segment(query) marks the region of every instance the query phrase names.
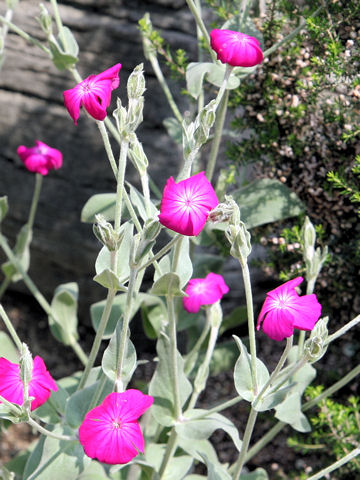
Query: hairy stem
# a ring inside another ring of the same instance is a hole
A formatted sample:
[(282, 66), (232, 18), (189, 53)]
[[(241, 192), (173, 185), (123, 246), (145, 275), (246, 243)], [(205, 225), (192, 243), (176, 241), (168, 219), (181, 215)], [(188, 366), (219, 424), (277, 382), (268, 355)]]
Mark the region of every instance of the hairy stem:
[(0, 303), (0, 316), (3, 320), (5, 324), (5, 325), (9, 332), (18, 350), (21, 351), (22, 349), (22, 343), (16, 332), (15, 328), (14, 328), (10, 319), (6, 313), (2, 305)]

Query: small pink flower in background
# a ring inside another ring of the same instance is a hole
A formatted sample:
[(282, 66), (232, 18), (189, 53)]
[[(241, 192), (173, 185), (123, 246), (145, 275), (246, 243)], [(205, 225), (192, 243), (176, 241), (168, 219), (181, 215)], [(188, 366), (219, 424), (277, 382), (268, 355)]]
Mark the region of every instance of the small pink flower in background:
[(79, 430), (79, 440), (83, 447), (86, 455), (91, 458), (95, 458), (104, 463), (111, 464), (124, 464), (129, 462), (140, 452), (144, 453), (144, 439), (139, 425), (137, 420), (153, 403), (153, 397), (146, 395), (139, 391), (134, 389), (130, 389), (122, 393), (112, 393), (107, 396), (101, 404), (88, 412)]
[(204, 278), (195, 278), (190, 280), (185, 290), (188, 297), (183, 297), (183, 305), (186, 311), (192, 313), (197, 313), (202, 305), (211, 305), (221, 299), (224, 294), (228, 293), (229, 288), (225, 283), (224, 279), (220, 274), (210, 273)]
[[(31, 411), (37, 408), (47, 401), (51, 394), (51, 391), (57, 391), (58, 387), (48, 371), (42, 358), (38, 356), (36, 356), (33, 361), (32, 379), (29, 383), (29, 397), (35, 397), (31, 404)], [(10, 402), (17, 404), (21, 406), (24, 402), (23, 389), (23, 384), (20, 375), (20, 368), (18, 364), (13, 363), (2, 357), (0, 359), (0, 395)]]
[(259, 315), (257, 323), (257, 331), (261, 327), (268, 336), (274, 340), (280, 341), (293, 335), (294, 328), (308, 331), (313, 329), (321, 314), (321, 304), (319, 303), (315, 294), (305, 295), (300, 297), (294, 289), (303, 281), (303, 277), (297, 277), (267, 293), (267, 296)]
[(47, 175), (50, 170), (55, 169), (59, 169), (62, 165), (63, 159), (62, 154), (59, 150), (52, 148), (40, 141), (36, 141), (34, 147), (28, 148), (22, 145), (17, 148), (17, 153), (27, 169), (31, 172)]
[(198, 235), (205, 225), (209, 212), (219, 204), (215, 191), (206, 177), (203, 171), (189, 178), (176, 183), (172, 177), (169, 178), (165, 186), (161, 202), (159, 220), (162, 225), (178, 233), (189, 236), (194, 236)]
[(112, 91), (118, 87), (120, 82), (119, 76), (119, 72), (121, 68), (121, 64), (119, 63), (97, 75), (91, 75), (71, 89), (67, 90), (63, 92), (65, 105), (76, 126), (80, 113), (80, 107), (83, 106), (92, 117), (97, 120), (104, 120), (107, 115), (106, 109), (110, 104)]
[(260, 43), (256, 38), (236, 31), (215, 29), (210, 32), (211, 45), (212, 49), (217, 53), (217, 57), (222, 63), (226, 63), (232, 66), (247, 67), (251, 67), (261, 63), (263, 59), (263, 53), (260, 47)]

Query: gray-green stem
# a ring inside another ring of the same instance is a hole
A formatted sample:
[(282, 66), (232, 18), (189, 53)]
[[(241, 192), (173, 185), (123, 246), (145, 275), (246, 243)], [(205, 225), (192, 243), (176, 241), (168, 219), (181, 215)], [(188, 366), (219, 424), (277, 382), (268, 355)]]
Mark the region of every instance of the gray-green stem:
[(293, 344), (293, 336), (292, 336), (286, 339), (286, 345), (284, 350), (277, 365), (274, 370), (270, 376), (270, 377), (261, 390), (256, 398), (253, 403), (253, 408), (255, 408), (258, 403), (261, 399), (268, 388), (277, 376), (281, 370), (289, 354), (291, 348)]
[(203, 329), (200, 336), (191, 351), (186, 355), (184, 369), (184, 374), (189, 375), (193, 368), (195, 359), (197, 358), (200, 349), (203, 343), (207, 336), (210, 329), (210, 323), (208, 318), (206, 316), (206, 321)]
[(339, 337), (343, 335), (350, 329), (357, 325), (360, 321), (360, 315), (359, 315), (331, 335), (329, 335), (325, 342), (325, 346), (327, 345)]
[(339, 468), (355, 458), (360, 454), (360, 447), (357, 447), (348, 454), (324, 469), (308, 478), (307, 480), (318, 480), (326, 476), (329, 478), (328, 474)]
[(175, 428), (173, 427), (170, 433), (165, 452), (163, 460), (159, 470), (159, 479), (162, 480), (164, 474), (167, 466), (174, 454), (176, 449), (177, 439), (177, 434)]
[(68, 47), (66, 39), (66, 36), (64, 35), (63, 26), (60, 14), (56, 0), (50, 0), (50, 2), (52, 6), (56, 24), (60, 39), (66, 53), (68, 51)]
[(124, 188), (125, 174), (127, 159), (128, 150), (129, 142), (127, 141), (122, 141), (121, 143), (118, 169), (117, 180), (116, 204), (115, 209), (115, 223), (114, 228), (117, 233), (120, 228), (121, 223), (122, 211), (122, 205)]
[(107, 156), (115, 177), (117, 177), (118, 173), (118, 170), (117, 166), (112, 150), (107, 131), (104, 123), (105, 122), (96, 120), (96, 123), (98, 127), (101, 134)]
[[(21, 275), (24, 282), (29, 290), (40, 305), (47, 314), (53, 318), (58, 323), (56, 318), (53, 313), (51, 307), (45, 298), (41, 293), (38, 288), (29, 276), (25, 271), (15, 255), (13, 253), (6, 240), (4, 236), (0, 232), (0, 245), (8, 259), (14, 265), (16, 269)], [(81, 347), (74, 338), (70, 346), (71, 346), (81, 362), (85, 365), (87, 361), (87, 357)]]
[(174, 300), (173, 295), (167, 295), (167, 304), (169, 320), (169, 327), (170, 349), (170, 356), (169, 361), (171, 366), (172, 378), (172, 385), (174, 397), (174, 415), (177, 420), (181, 418), (182, 412), (180, 396), (179, 378), (178, 365), (177, 354), (178, 356), (177, 345), (176, 316), (175, 315)]
[(122, 372), (124, 359), (125, 357), (126, 345), (128, 341), (128, 331), (134, 294), (135, 290), (136, 281), (138, 270), (132, 267), (131, 269), (129, 281), (125, 307), (123, 319), (122, 329), (119, 350), (117, 361), (116, 376), (116, 391), (121, 392), (124, 390), (124, 385), (122, 379)]
[(205, 411), (205, 412), (196, 416), (192, 416), (191, 419), (192, 421), (208, 417), (214, 413), (217, 413), (222, 411), (235, 405), (244, 399), (240, 398), (239, 396), (220, 404), (217, 406)]
[(227, 109), (229, 95), (229, 91), (227, 89), (218, 108), (216, 117), (214, 135), (208, 162), (206, 170), (206, 175), (209, 181), (211, 182), (214, 172), (217, 158), (221, 141), (223, 129), (225, 121)]
[(30, 43), (38, 47), (42, 50), (48, 55), (50, 56), (51, 54), (49, 49), (43, 45), (36, 39), (27, 34), (26, 32), (19, 28), (14, 24), (2, 16), (0, 16), (0, 20), (3, 24), (8, 26), (10, 30), (11, 30), (25, 40)]
[(209, 34), (201, 17), (201, 12), (197, 9), (196, 5), (193, 0), (186, 0), (188, 6), (195, 20), (198, 27), (201, 31), (206, 44), (212, 59), (214, 63), (215, 62), (217, 61), (216, 54), (212, 48), (211, 47), (210, 42), (210, 38)]
[(109, 319), (112, 307), (116, 292), (113, 290), (108, 290), (107, 298), (105, 305), (98, 328), (96, 333), (89, 357), (87, 362), (83, 373), (77, 388), (78, 391), (85, 386), (87, 380), (91, 370), (94, 364), (99, 350), (103, 335)]
[(141, 270), (148, 267), (149, 266), (156, 260), (157, 260), (166, 254), (166, 253), (183, 237), (179, 234), (173, 237), (167, 245), (166, 245), (158, 252), (151, 258), (143, 264), (139, 266), (138, 270), (140, 271)]
[[(304, 412), (311, 408), (315, 406), (321, 401), (334, 393), (340, 389), (347, 384), (358, 375), (360, 374), (360, 364), (352, 370), (344, 377), (333, 385), (327, 389), (315, 398), (305, 403), (302, 408)], [(261, 438), (249, 451), (246, 457), (246, 461), (250, 460), (254, 456), (272, 440), (287, 424), (280, 421)]]
[(66, 435), (56, 434), (46, 429), (36, 422), (33, 418), (29, 417), (28, 421), (26, 422), (40, 433), (49, 437), (57, 439), (63, 441), (74, 441), (75, 439), (76, 438)]
[(183, 118), (180, 112), (169, 88), (165, 78), (160, 67), (156, 54), (151, 53), (149, 57), (152, 67), (159, 83), (163, 91), (171, 109), (175, 117), (180, 124), (182, 124)]
[(239, 456), (234, 466), (234, 471), (232, 479), (239, 480), (243, 467), (245, 463), (246, 456), (251, 438), (252, 434), (255, 424), (258, 412), (252, 408), (251, 408), (246, 427), (243, 438), (243, 440)]
[(242, 272), (244, 284), (247, 310), (248, 326), (249, 339), (251, 359), (251, 371), (253, 391), (255, 396), (257, 395), (257, 385), (256, 362), (256, 347), (255, 328), (254, 319), (253, 302), (249, 268), (246, 262), (242, 265), (240, 261)]
[(18, 350), (21, 351), (22, 349), (22, 343), (16, 332), (16, 331), (13, 326), (11, 321), (5, 311), (2, 305), (0, 303), (0, 315), (4, 322), (6, 327), (8, 330)]

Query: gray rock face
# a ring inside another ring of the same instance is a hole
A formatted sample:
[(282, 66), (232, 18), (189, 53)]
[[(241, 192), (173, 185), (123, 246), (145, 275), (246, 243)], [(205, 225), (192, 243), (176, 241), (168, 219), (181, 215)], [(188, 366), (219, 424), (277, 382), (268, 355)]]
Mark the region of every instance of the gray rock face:
[[(90, 226), (80, 223), (80, 212), (87, 199), (95, 193), (114, 191), (114, 181), (96, 124), (81, 111), (78, 127), (74, 125), (63, 104), (62, 91), (76, 85), (68, 71), (59, 72), (44, 53), (9, 31), (6, 41), (6, 58), (0, 74), (0, 146), (0, 195), (9, 195), (10, 212), (1, 229), (12, 245), (18, 229), (26, 222), (35, 179), (33, 174), (26, 171), (17, 156), (16, 150), (19, 145), (32, 146), (37, 139), (63, 151), (64, 165), (60, 170), (51, 172), (44, 180), (35, 226), (30, 274), (43, 292), (49, 297), (60, 282), (79, 281), (81, 297), (93, 300), (104, 296), (105, 291), (91, 280), (95, 258), (100, 246), (93, 235)], [(113, 93), (113, 100), (109, 113), (113, 110), (117, 94), (125, 102), (125, 87), (128, 75), (137, 64), (145, 61), (137, 21), (149, 10), (155, 28), (159, 29), (175, 49), (180, 47), (195, 52), (194, 24), (184, 0), (123, 1), (103, 0), (63, 0), (60, 6), (63, 21), (73, 32), (80, 47), (79, 71), (83, 77), (103, 71), (118, 62), (122, 63), (120, 88)], [(149, 65), (145, 62), (147, 89), (145, 96), (144, 123), (137, 132), (150, 161), (150, 173), (161, 188), (168, 176), (177, 173), (181, 156), (173, 143), (167, 136), (162, 125), (163, 119), (172, 115)], [(14, 23), (38, 39), (43, 39), (43, 34), (35, 19), (39, 14), (38, 0), (27, 0), (19, 3), (13, 18)], [(136, 172), (129, 166), (128, 172), (130, 179), (136, 183)], [(114, 143), (114, 151), (116, 156), (119, 148)], [(15, 288), (24, 289), (20, 282)]]

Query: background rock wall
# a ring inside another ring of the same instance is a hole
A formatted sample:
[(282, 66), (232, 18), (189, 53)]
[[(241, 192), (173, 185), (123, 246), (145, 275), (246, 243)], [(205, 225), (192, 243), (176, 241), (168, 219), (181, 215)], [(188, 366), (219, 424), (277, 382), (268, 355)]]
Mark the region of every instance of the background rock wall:
[[(114, 181), (96, 124), (82, 112), (77, 128), (63, 106), (62, 91), (75, 85), (70, 72), (59, 72), (44, 53), (9, 31), (6, 41), (6, 58), (0, 74), (0, 195), (9, 195), (10, 212), (3, 225), (3, 231), (12, 245), (19, 228), (26, 222), (34, 184), (34, 175), (26, 171), (17, 156), (16, 149), (20, 145), (32, 146), (36, 138), (63, 152), (64, 164), (60, 170), (51, 172), (44, 180), (35, 224), (30, 274), (43, 292), (49, 297), (60, 282), (77, 281), (80, 286), (80, 295), (87, 303), (104, 296), (104, 289), (95, 285), (88, 275), (94, 273), (93, 266), (99, 246), (92, 233), (91, 226), (80, 223), (80, 213), (83, 205), (92, 194), (114, 190)], [(64, 24), (70, 27), (80, 47), (80, 59), (77, 66), (82, 77), (103, 71), (118, 62), (122, 63), (120, 88), (114, 92), (110, 113), (114, 108), (117, 94), (125, 102), (125, 87), (128, 75), (138, 63), (145, 62), (147, 89), (145, 96), (144, 123), (139, 129), (138, 134), (150, 161), (150, 173), (161, 187), (167, 177), (177, 171), (181, 156), (164, 131), (161, 121), (171, 113), (149, 65), (144, 59), (140, 34), (137, 27), (138, 20), (149, 10), (155, 28), (160, 30), (173, 47), (195, 52), (194, 24), (184, 0), (121, 1), (117, 0), (64, 0), (59, 6)], [(39, 14), (38, 0), (23, 0), (18, 5), (13, 18), (14, 23), (36, 38), (43, 39), (43, 34), (35, 19)], [(26, 289), (20, 282), (14, 288)], [(0, 9), (4, 15), (4, 1)], [(46, 1), (46, 6), (50, 11), (51, 5)], [(118, 150), (114, 144), (115, 155)]]

